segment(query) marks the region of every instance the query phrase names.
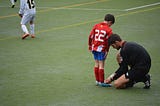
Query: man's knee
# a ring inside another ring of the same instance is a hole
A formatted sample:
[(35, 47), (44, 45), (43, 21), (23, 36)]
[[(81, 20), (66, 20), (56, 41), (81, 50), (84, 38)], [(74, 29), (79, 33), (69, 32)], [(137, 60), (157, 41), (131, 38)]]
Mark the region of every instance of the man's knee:
[(117, 81), (114, 81), (114, 86), (116, 89), (120, 89), (122, 86), (122, 84)]
[(129, 82), (129, 79), (126, 79), (124, 73), (121, 77), (114, 81), (114, 87), (118, 89), (122, 89), (126, 87), (126, 83)]

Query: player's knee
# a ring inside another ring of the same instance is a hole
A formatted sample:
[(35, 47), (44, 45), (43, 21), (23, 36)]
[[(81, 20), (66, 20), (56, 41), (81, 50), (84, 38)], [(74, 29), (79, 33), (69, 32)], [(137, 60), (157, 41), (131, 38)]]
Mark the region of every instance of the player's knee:
[(117, 90), (119, 86), (120, 85), (116, 82), (114, 82), (114, 86)]

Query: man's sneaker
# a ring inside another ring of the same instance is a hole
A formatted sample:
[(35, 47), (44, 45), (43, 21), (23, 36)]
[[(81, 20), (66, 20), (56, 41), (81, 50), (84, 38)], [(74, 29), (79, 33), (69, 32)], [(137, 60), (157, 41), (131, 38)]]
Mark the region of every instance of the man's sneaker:
[(148, 73), (146, 76), (147, 80), (143, 83), (146, 85), (142, 88), (146, 89), (149, 89), (151, 85), (150, 82), (150, 75)]
[(29, 34), (25, 34), (22, 36), (22, 40), (29, 36)]
[(100, 86), (105, 87), (111, 87), (112, 85), (111, 84), (103, 83), (99, 83)]

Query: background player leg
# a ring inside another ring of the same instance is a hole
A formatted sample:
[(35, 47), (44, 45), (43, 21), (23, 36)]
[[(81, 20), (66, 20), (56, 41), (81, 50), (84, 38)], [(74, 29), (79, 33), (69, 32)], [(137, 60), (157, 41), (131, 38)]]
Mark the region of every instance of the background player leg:
[(24, 33), (25, 33), (22, 37), (22, 39), (25, 39), (28, 35), (29, 37), (29, 33), (27, 28), (26, 25), (21, 25), (21, 27)]
[(12, 4), (11, 8), (14, 8), (15, 6), (15, 2), (14, 4), (15, 1), (14, 0), (10, 0), (11, 4)]
[(35, 25), (33, 21), (30, 21), (30, 30), (31, 38), (35, 38), (34, 29), (35, 29)]

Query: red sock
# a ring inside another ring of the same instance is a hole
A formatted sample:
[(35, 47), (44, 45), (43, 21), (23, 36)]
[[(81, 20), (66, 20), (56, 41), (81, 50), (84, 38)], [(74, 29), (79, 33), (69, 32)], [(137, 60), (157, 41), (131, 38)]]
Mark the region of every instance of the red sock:
[(102, 83), (104, 83), (104, 69), (99, 69), (99, 81)]
[(99, 81), (99, 68), (98, 67), (94, 67), (94, 72), (96, 81), (100, 82)]

